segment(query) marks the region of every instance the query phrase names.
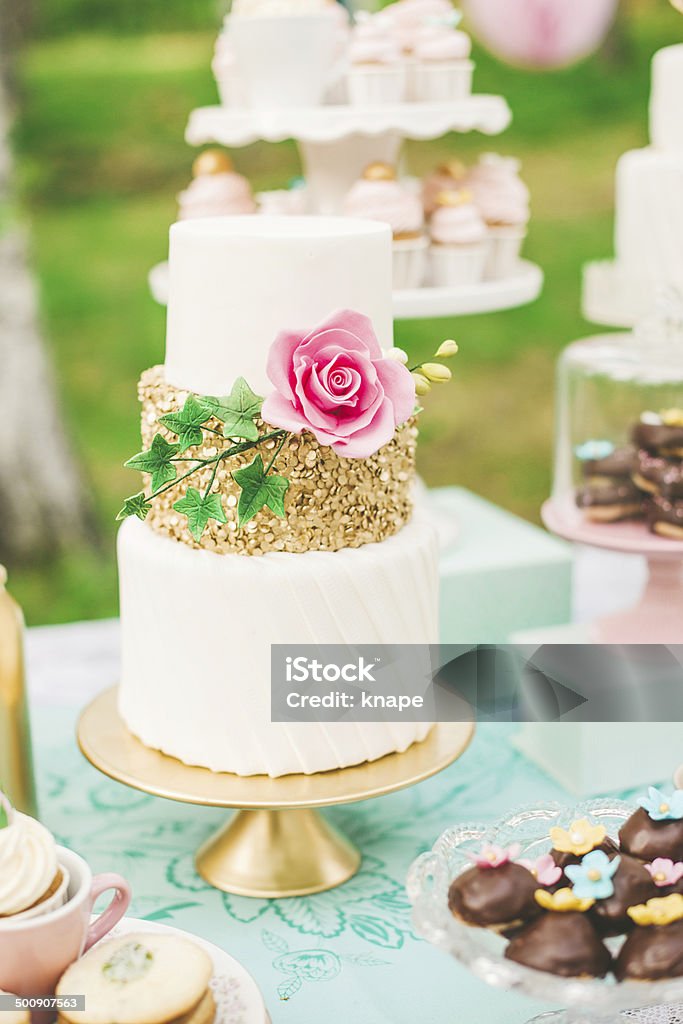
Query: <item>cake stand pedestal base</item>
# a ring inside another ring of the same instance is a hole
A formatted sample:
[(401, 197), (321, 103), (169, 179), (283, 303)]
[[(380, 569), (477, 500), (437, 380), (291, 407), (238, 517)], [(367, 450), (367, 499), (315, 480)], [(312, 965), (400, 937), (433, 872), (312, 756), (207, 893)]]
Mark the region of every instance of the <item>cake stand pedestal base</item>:
[(559, 502), (550, 499), (542, 508), (542, 518), (548, 529), (564, 539), (603, 549), (644, 556), (648, 566), (648, 580), (639, 602), (634, 607), (591, 623), (591, 637), (593, 642), (605, 644), (672, 644), (683, 643), (683, 542), (651, 534), (642, 522), (592, 523), (581, 518), (574, 509), (569, 510)]
[(197, 853), (196, 862), (198, 873), (215, 888), (243, 895), (264, 898), (278, 897), (283, 894), (301, 896), (324, 891), (341, 884), (353, 876), (360, 866), (361, 854), (347, 839), (340, 834), (317, 812), (311, 809), (286, 810), (241, 810), (214, 836), (207, 841)]
[(82, 713), (77, 728), (79, 746), (87, 759), (99, 770), (115, 780), (149, 794), (186, 803), (236, 809), (239, 813), (201, 847), (196, 856), (197, 871), (209, 884), (221, 890), (239, 895), (266, 898), (294, 897), (324, 891), (348, 881), (360, 866), (361, 853), (314, 809), (350, 803), (391, 793), (429, 778), (453, 763), (467, 748), (474, 732), (473, 722), (435, 724), (426, 739), (405, 751), (352, 767), (310, 775), (289, 775), (274, 779), (264, 775), (244, 777), (186, 765), (144, 745), (128, 731), (118, 711), (117, 687), (101, 693)]

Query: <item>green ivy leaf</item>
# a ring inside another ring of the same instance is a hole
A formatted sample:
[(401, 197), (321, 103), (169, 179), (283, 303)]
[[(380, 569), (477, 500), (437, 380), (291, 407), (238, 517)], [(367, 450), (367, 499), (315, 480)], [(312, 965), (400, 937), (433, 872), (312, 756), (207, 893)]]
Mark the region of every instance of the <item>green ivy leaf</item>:
[(255, 394), (244, 379), (240, 376), (235, 382), (230, 395), (218, 398), (209, 396), (201, 400), (216, 418), (223, 422), (223, 433), (226, 438), (241, 438), (251, 441), (256, 441), (259, 435), (254, 420), (260, 415), (263, 399)]
[(183, 498), (174, 503), (173, 508), (187, 517), (189, 530), (195, 541), (199, 542), (210, 518), (220, 523), (225, 523), (227, 519), (218, 494), (201, 495), (199, 491), (192, 487), (188, 487), (186, 494)]
[(280, 518), (285, 517), (284, 498), (290, 483), (286, 478), (275, 474), (266, 475), (261, 455), (257, 454), (253, 462), (249, 465), (232, 473), (233, 477), (241, 489), (238, 505), (238, 523), (240, 528), (253, 518), (265, 505)]
[(139, 453), (124, 463), (125, 467), (134, 469), (151, 474), (151, 484), (154, 491), (165, 484), (175, 480), (177, 474), (175, 466), (170, 461), (179, 451), (179, 446), (175, 444), (169, 444), (161, 434), (155, 434), (150, 450)]
[(211, 410), (205, 402), (193, 395), (188, 395), (182, 410), (164, 415), (160, 418), (159, 422), (177, 435), (180, 454), (184, 452), (190, 447), (200, 445), (203, 440), (203, 432), (200, 427), (212, 416)]
[(117, 521), (125, 520), (127, 517), (135, 516), (144, 521), (152, 507), (151, 503), (148, 501), (144, 492), (143, 491), (124, 499), (124, 505), (116, 517)]

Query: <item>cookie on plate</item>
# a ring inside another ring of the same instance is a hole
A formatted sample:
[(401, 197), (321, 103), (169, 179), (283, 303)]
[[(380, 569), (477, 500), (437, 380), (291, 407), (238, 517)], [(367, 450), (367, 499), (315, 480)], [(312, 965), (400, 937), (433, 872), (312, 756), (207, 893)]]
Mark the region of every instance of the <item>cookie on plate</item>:
[(683, 895), (676, 893), (664, 897), (652, 899), (645, 904), (630, 908), (629, 913), (637, 927), (629, 936), (620, 951), (615, 964), (614, 973), (618, 980), (650, 981), (683, 976)]
[[(7, 1010), (2, 1013), (2, 1024), (30, 1024), (30, 1012), (27, 1010), (16, 1009), (18, 1010)], [(4, 996), (13, 995), (1, 989), (0, 990), (0, 995)]]
[(669, 794), (650, 786), (647, 794), (638, 798), (639, 808), (624, 823), (619, 832), (620, 846), (623, 851), (643, 861), (651, 862), (658, 858), (667, 858), (675, 862), (683, 861), (683, 789), (677, 789)]
[(592, 441), (580, 446), (576, 452), (582, 463), (583, 482), (576, 492), (576, 503), (583, 511), (586, 518), (595, 522), (614, 522), (640, 515), (642, 494), (632, 478), (637, 462), (635, 449), (628, 447), (615, 449), (609, 442)]
[(185, 1024), (213, 1024), (216, 1008), (209, 986), (213, 970), (211, 958), (199, 945), (184, 937), (167, 934), (141, 933), (128, 935), (100, 943), (69, 967), (58, 983), (56, 995), (84, 994), (86, 1010), (80, 1011), (62, 1011), (58, 1018), (59, 1024)]

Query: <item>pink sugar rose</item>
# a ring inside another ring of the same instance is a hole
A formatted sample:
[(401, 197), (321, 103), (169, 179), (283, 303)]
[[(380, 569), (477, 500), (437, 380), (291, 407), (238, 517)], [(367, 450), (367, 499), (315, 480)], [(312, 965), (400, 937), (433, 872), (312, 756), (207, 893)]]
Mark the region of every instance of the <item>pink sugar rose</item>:
[(271, 346), (266, 371), (275, 389), (263, 402), (262, 417), (268, 424), (297, 433), (309, 430), (321, 445), (329, 446), (340, 456), (351, 458), (368, 458), (391, 440), (397, 427), (412, 415), (415, 404), (415, 388), (413, 379), (407, 368), (398, 361), (384, 356), (370, 321), (366, 316), (351, 310), (340, 310), (305, 334), (293, 331), (281, 331)]
[(560, 879), (562, 875), (562, 870), (555, 862), (551, 854), (547, 853), (534, 860), (523, 859), (518, 862), (528, 869), (534, 876), (540, 885), (545, 886), (551, 886), (557, 883)]

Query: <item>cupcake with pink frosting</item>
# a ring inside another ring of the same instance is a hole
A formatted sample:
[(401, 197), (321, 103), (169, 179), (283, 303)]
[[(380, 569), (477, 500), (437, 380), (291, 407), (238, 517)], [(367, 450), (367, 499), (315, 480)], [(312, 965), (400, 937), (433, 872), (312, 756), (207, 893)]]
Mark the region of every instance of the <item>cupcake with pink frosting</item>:
[(430, 174), (424, 178), (422, 185), (423, 206), (426, 218), (430, 218), (436, 208), (438, 196), (444, 192), (458, 191), (464, 187), (468, 172), (466, 165), (461, 160), (451, 159), (440, 165)]
[(183, 220), (209, 217), (251, 214), (256, 213), (256, 206), (251, 187), (246, 178), (236, 172), (229, 157), (223, 151), (210, 149), (203, 152), (193, 163), (193, 179), (189, 186), (178, 195), (179, 208), (178, 219)]
[(498, 280), (514, 273), (519, 261), (521, 247), (526, 234), (530, 216), (529, 190), (519, 176), (520, 162), (514, 158), (485, 154), (468, 174), (467, 187), (472, 193), (476, 204), (489, 230), (490, 245), (485, 274), (487, 279)]
[(474, 63), (470, 60), (471, 42), (469, 36), (445, 20), (424, 25), (417, 35), (413, 51), (414, 61), (411, 72), (410, 95), (417, 102), (449, 102), (467, 97), (471, 91)]
[(391, 15), (394, 28), (394, 35), (403, 53), (408, 56), (412, 54), (416, 39), (419, 32), (428, 23), (436, 21), (450, 23), (458, 21), (458, 16), (450, 0), (397, 0), (386, 9)]
[(437, 198), (437, 205), (430, 222), (431, 245), (430, 252), (431, 283), (435, 286), (451, 287), (475, 284), (483, 279), (487, 253), (487, 227), (470, 194), (467, 190), (442, 192)]
[(418, 194), (397, 180), (395, 171), (388, 163), (376, 162), (366, 168), (361, 179), (354, 184), (347, 196), (344, 208), (346, 214), (350, 216), (382, 221), (390, 225), (393, 235), (393, 287), (398, 290), (421, 287), (425, 277), (428, 242), (424, 234), (424, 222), (422, 204)]
[(407, 80), (405, 63), (399, 46), (394, 37), (392, 19), (384, 12), (359, 20), (354, 30), (348, 56), (349, 68), (347, 75), (347, 87), (349, 102), (355, 105), (381, 105), (402, 102), (406, 97)]

